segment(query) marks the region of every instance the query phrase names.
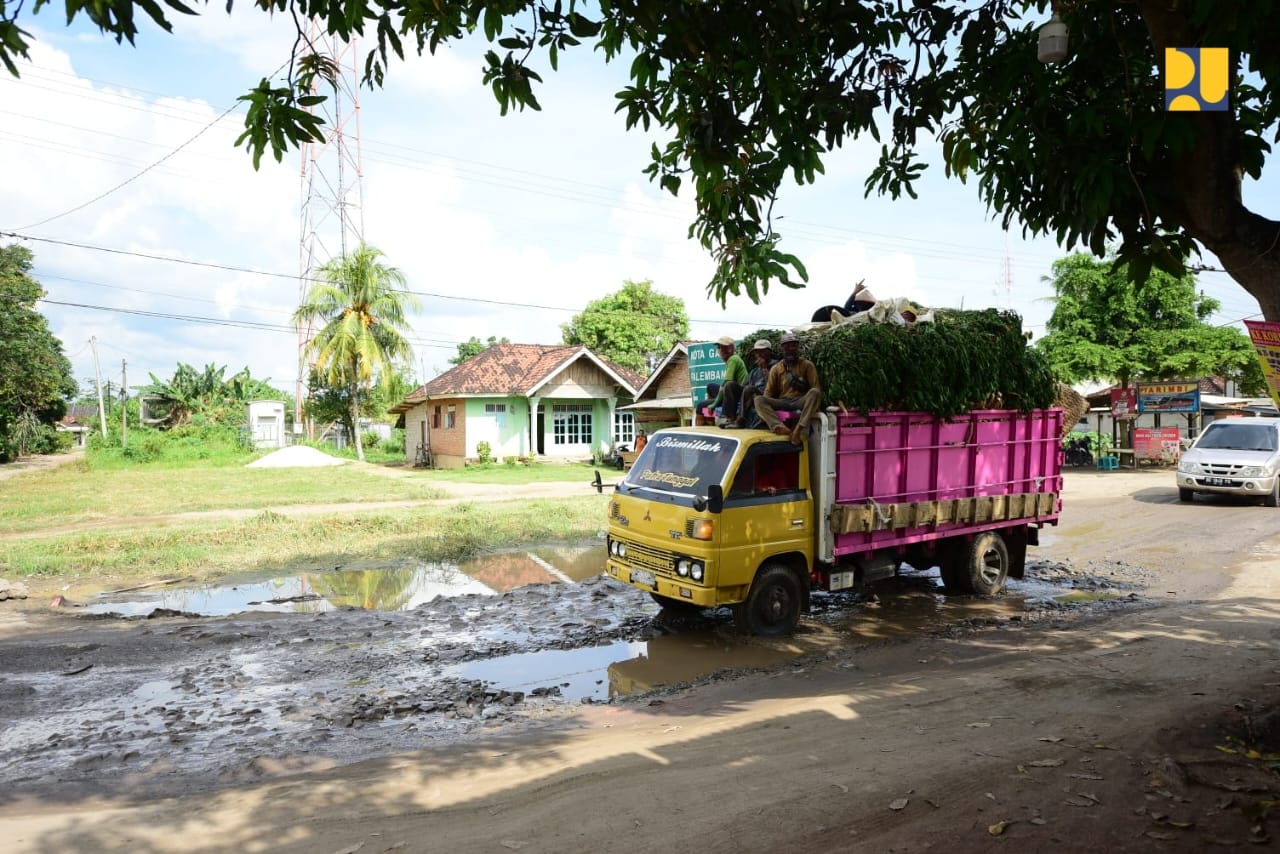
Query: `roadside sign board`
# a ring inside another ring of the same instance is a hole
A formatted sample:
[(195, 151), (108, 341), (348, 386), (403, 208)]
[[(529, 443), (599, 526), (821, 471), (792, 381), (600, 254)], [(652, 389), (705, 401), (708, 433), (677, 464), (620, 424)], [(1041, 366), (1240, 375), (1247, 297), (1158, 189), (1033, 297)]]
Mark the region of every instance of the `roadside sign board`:
[(1133, 441), (1136, 460), (1159, 460), (1166, 463), (1176, 462), (1180, 454), (1180, 432), (1178, 427), (1160, 428), (1135, 428), (1133, 432)]
[(1244, 322), (1257, 353), (1270, 395), (1280, 409), (1280, 323), (1274, 322), (1245, 320)]
[(1124, 388), (1122, 389), (1111, 389), (1110, 394), (1110, 404), (1112, 416), (1117, 419), (1132, 418), (1138, 415), (1136, 391), (1132, 388)]
[(1192, 382), (1139, 383), (1137, 390), (1138, 411), (1143, 413), (1150, 412), (1198, 412), (1200, 408), (1198, 384)]
[(692, 400), (695, 406), (708, 397), (707, 389), (708, 383), (722, 383), (725, 375), (726, 365), (719, 357), (716, 344), (712, 342), (689, 344), (687, 348)]

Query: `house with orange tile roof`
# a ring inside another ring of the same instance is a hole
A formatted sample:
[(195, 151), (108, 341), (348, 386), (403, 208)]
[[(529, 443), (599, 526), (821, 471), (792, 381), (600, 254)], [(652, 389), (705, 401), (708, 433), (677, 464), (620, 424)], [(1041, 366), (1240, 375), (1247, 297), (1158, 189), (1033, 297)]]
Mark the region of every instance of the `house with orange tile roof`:
[(487, 443), (494, 459), (542, 457), (561, 460), (586, 459), (610, 453), (616, 443), (629, 442), (634, 438), (634, 413), (620, 408), (633, 400), (644, 376), (619, 366), (583, 347), (501, 343), (490, 347), (411, 392), (390, 411), (401, 415), (406, 433), (406, 457), (413, 463), (419, 446), (427, 448), (436, 467), (456, 468), (478, 458), (479, 443)]
[(657, 365), (647, 379), (638, 387), (634, 402), (621, 408), (633, 413), (636, 429), (642, 429), (648, 434), (666, 427), (686, 426), (693, 423), (694, 402), (692, 396), (688, 351), (688, 342), (678, 342)]

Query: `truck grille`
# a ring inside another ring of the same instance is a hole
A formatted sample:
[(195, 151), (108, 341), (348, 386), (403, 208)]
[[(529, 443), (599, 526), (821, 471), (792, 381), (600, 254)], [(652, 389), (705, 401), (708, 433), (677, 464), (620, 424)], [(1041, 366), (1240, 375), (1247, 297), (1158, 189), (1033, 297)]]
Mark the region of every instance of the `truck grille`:
[(674, 573), (674, 556), (669, 552), (633, 543), (626, 543), (626, 560), (636, 566), (645, 568), (663, 574), (670, 575)]

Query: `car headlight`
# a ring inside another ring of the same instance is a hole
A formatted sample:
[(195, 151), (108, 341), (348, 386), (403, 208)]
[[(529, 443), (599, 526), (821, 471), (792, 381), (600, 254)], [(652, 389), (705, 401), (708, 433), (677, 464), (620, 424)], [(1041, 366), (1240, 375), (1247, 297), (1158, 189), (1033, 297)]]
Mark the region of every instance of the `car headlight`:
[(1239, 471), (1239, 477), (1253, 478), (1262, 477), (1264, 473), (1263, 467), (1259, 466), (1244, 466)]
[(1180, 460), (1178, 464), (1178, 472), (1186, 474), (1197, 474), (1202, 473), (1202, 466), (1197, 462), (1185, 460)]
[(694, 562), (691, 567), (691, 576), (694, 581), (702, 582), (704, 576), (704, 566), (698, 562)]
[(684, 577), (688, 577), (690, 573), (690, 561), (686, 559), (682, 559), (677, 562), (676, 569), (679, 576)]

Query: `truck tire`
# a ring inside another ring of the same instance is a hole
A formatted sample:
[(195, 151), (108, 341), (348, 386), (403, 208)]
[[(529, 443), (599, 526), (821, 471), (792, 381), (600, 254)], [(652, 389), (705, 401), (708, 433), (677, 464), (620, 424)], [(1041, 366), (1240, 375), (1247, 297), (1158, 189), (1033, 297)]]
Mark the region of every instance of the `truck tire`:
[(960, 551), (961, 557), (953, 570), (954, 584), (948, 583), (948, 588), (963, 594), (995, 595), (1005, 588), (1010, 561), (1007, 547), (999, 532), (989, 531), (979, 534)]
[(742, 632), (765, 637), (780, 637), (790, 635), (798, 624), (802, 606), (802, 592), (797, 575), (781, 563), (768, 563), (758, 571), (746, 600), (732, 608), (737, 627)]
[(698, 614), (703, 610), (701, 607), (692, 603), (669, 598), (661, 595), (655, 592), (650, 592), (651, 599), (663, 609), (674, 615), (685, 616), (690, 616)]

